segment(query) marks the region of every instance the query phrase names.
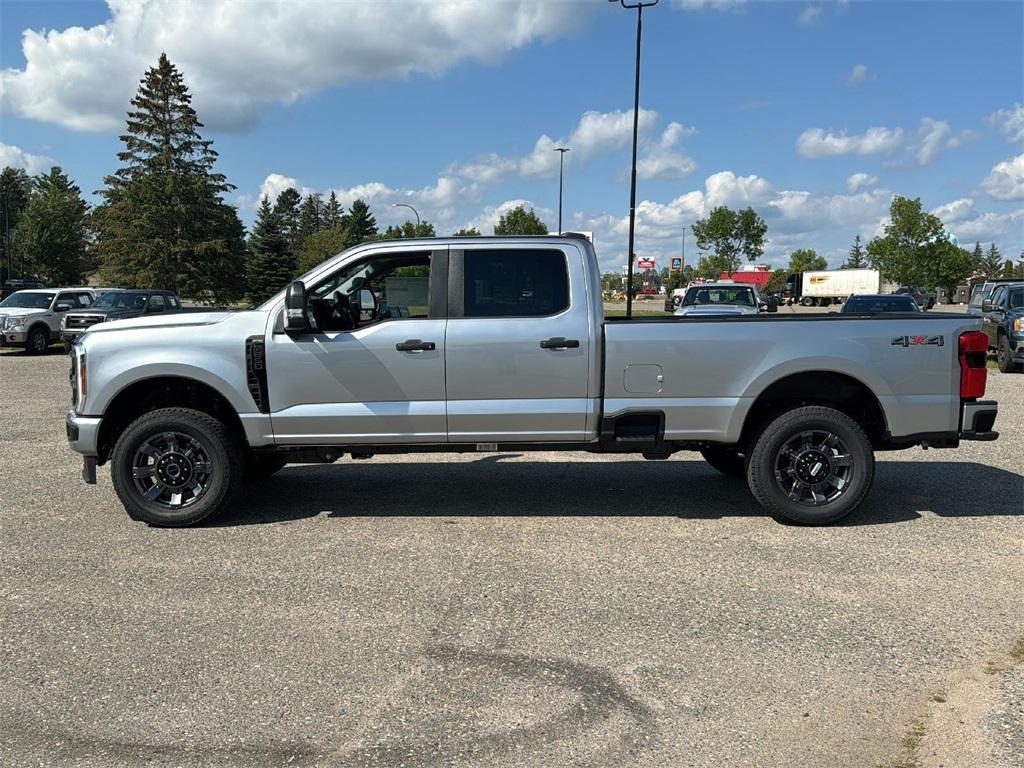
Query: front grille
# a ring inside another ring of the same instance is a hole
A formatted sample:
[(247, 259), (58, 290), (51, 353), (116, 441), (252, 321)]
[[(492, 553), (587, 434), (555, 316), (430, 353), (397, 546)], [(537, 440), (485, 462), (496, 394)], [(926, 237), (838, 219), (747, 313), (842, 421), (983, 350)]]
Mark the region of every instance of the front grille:
[(68, 315), (66, 319), (66, 328), (87, 328), (92, 325), (103, 321), (103, 316), (99, 315)]
[(6, 329), (6, 325), (8, 320), (8, 316), (6, 315), (0, 315), (0, 330)]

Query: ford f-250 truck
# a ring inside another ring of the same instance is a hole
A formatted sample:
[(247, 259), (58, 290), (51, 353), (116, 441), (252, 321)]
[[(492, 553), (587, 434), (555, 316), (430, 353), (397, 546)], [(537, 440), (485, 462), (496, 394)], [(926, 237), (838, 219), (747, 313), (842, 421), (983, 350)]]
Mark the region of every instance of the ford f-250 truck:
[(774, 516), (799, 523), (818, 524), (838, 520), (861, 504), (873, 481), (875, 451), (915, 447), (954, 448), (962, 440), (993, 440), (997, 403), (984, 400), (987, 340), (977, 318), (946, 314), (709, 316), (605, 320), (596, 254), (586, 239), (571, 237), (443, 238), (363, 244), (331, 258), (254, 310), (133, 319), (97, 324), (76, 340), (72, 353), (72, 410), (66, 419), (70, 447), (84, 455), (83, 479), (94, 484), (98, 465), (110, 464), (114, 488), (131, 518), (166, 527), (194, 524), (222, 509), (247, 478), (270, 475), (285, 464), (398, 452), (543, 450), (641, 453), (646, 459), (664, 459), (681, 450), (699, 450), (714, 468), (746, 479), (755, 498)]

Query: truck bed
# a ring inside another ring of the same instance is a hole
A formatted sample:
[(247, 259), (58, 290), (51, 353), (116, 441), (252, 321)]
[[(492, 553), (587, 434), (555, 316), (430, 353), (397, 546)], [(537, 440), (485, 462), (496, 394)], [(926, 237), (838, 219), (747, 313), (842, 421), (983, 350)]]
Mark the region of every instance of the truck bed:
[(979, 319), (952, 313), (920, 313), (865, 316), (836, 314), (794, 315), (772, 313), (745, 317), (728, 317), (607, 319), (602, 326), (605, 357), (603, 380), (603, 415), (606, 420), (629, 410), (646, 409), (664, 414), (664, 439), (736, 443), (753, 402), (766, 388), (789, 376), (823, 372), (837, 375), (828, 381), (850, 379), (870, 389), (884, 413), (887, 431), (894, 438), (958, 429), (960, 416), (958, 346), (959, 333), (980, 328)]

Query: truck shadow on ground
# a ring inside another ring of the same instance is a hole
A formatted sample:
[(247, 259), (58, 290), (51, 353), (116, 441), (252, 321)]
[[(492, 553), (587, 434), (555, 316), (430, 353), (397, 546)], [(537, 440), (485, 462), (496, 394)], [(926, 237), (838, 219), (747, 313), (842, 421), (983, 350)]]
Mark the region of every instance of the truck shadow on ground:
[[(322, 515), (334, 518), (434, 516), (593, 517), (659, 516), (689, 519), (715, 519), (740, 516), (763, 517), (766, 513), (752, 498), (744, 481), (722, 476), (700, 461), (647, 462), (643, 461), (559, 462), (521, 460), (517, 454), (503, 454), (469, 462), (407, 461), (393, 463), (347, 462), (329, 466), (311, 465), (288, 466), (272, 478), (252, 485), (230, 509), (210, 523), (217, 526), (281, 523)], [(839, 524), (868, 525), (905, 522), (930, 512), (941, 517), (1024, 516), (1024, 475), (973, 462), (896, 462), (879, 460), (873, 489), (859, 509)]]

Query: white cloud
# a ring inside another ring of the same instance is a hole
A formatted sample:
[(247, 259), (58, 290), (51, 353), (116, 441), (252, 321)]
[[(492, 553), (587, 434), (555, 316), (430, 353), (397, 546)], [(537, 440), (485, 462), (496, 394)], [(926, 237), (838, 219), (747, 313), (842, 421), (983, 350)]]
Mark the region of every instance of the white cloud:
[(847, 190), (852, 193), (856, 192), (862, 189), (868, 189), (877, 186), (879, 181), (878, 177), (862, 172), (858, 172), (849, 176), (846, 181)]
[(646, 180), (657, 178), (680, 179), (696, 171), (696, 162), (682, 151), (675, 149), (683, 137), (690, 136), (697, 132), (694, 128), (685, 126), (677, 122), (671, 122), (663, 132), (659, 140), (637, 161), (637, 174), (639, 179)]
[(554, 228), (557, 222), (557, 212), (538, 206), (526, 199), (512, 199), (495, 206), (486, 206), (480, 213), (458, 228), (475, 228), (484, 235), (493, 234), (494, 227), (502, 216), (518, 206), (522, 206), (528, 210), (532, 210), (548, 225), (550, 229)]
[(163, 50), (183, 72), (202, 120), (213, 129), (243, 129), (254, 124), (269, 104), (289, 103), (323, 88), (370, 78), (401, 78), (417, 72), (435, 76), (463, 61), (491, 61), (538, 38), (551, 39), (575, 31), (594, 6), (537, 0), (494, 0), (484, 3), (443, 3), (432, 0), (406, 0), (400, 3), (325, 3), (314, 0), (266, 0), (256, 3), (216, 0), (109, 0), (111, 19), (95, 27), (23, 32), (22, 48), (26, 65), (0, 71), (0, 92), (3, 108), (29, 118), (56, 123), (73, 129), (109, 131), (123, 126), (126, 111), (145, 69), (153, 65)]
[(37, 174), (57, 164), (51, 157), (29, 153), (14, 145), (0, 143), (0, 167), (11, 167), (23, 169), (30, 174)]
[(982, 181), (981, 186), (992, 198), (1000, 200), (1024, 200), (1024, 153), (997, 163), (986, 178)]
[(1016, 103), (1008, 109), (1001, 109), (989, 115), (986, 120), (993, 125), (1012, 143), (1024, 143), (1024, 105)]
[(867, 76), (867, 66), (863, 64), (856, 64), (853, 68), (845, 81), (848, 85), (860, 83), (866, 80)]
[(810, 26), (816, 23), (820, 18), (822, 11), (822, 7), (819, 5), (807, 5), (801, 12), (798, 17), (798, 21), (801, 25)]
[(797, 148), (800, 155), (806, 158), (817, 159), (831, 156), (846, 155), (864, 155), (890, 152), (899, 146), (904, 140), (904, 133), (902, 128), (891, 129), (883, 127), (870, 127), (862, 134), (849, 135), (844, 132), (838, 133), (826, 132), (820, 128), (812, 128), (805, 131), (798, 137)]
[(948, 230), (957, 236), (962, 246), (966, 246), (967, 242), (971, 240), (990, 242), (1005, 235), (1010, 225), (1016, 226), (1019, 230), (1024, 222), (1024, 208), (1006, 213), (982, 212), (977, 210), (975, 201), (970, 198), (960, 198), (932, 209), (931, 213), (939, 217)]
[(275, 203), (279, 194), (289, 188), (295, 188), (303, 197), (316, 191), (312, 188), (306, 187), (301, 184), (294, 178), (275, 173), (271, 173), (265, 179), (261, 186), (259, 194), (259, 199), (267, 196), (271, 204)]
[(910, 146), (918, 166), (928, 166), (945, 149), (955, 148), (978, 139), (979, 135), (974, 131), (966, 130), (954, 135), (948, 122), (934, 119), (930, 117), (923, 117), (916, 135)]

